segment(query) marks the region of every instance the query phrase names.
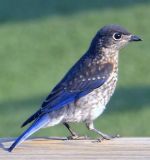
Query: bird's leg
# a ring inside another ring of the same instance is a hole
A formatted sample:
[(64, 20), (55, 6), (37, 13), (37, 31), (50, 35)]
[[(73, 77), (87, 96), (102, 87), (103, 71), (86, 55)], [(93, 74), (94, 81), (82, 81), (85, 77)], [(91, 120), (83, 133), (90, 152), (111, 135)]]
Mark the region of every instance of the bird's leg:
[(121, 137), (118, 135), (114, 135), (116, 136), (106, 134), (94, 128), (93, 122), (89, 123), (86, 123), (87, 128), (92, 131), (93, 131), (103, 137), (98, 139), (100, 141), (102, 141), (103, 139), (110, 140), (111, 139)]
[(87, 136), (80, 136), (75, 132), (72, 130), (68, 123), (64, 122), (66, 123), (63, 123), (66, 128), (68, 129), (71, 134), (71, 136), (67, 137), (69, 140), (80, 140), (87, 139)]
[(78, 134), (72, 130), (68, 123), (64, 122), (66, 123), (63, 123), (66, 128), (68, 129), (71, 134), (71, 136), (76, 137), (78, 137)]

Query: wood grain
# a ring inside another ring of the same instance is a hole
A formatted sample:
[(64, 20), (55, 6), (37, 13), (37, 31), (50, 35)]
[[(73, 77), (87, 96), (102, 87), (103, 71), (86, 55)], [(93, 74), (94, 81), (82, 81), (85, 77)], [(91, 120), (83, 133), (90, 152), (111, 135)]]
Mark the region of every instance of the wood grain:
[(105, 140), (99, 143), (94, 140), (57, 140), (57, 138), (35, 138), (27, 140), (18, 147), (11, 153), (7, 152), (5, 148), (9, 147), (13, 140), (12, 138), (1, 138), (0, 141), (0, 160), (29, 160), (33, 159), (38, 160), (52, 160), (50, 159), (57, 160), (79, 160), (85, 160), (83, 159), (90, 160), (106, 159), (111, 160), (120, 160), (124, 159), (131, 160), (137, 159), (141, 160), (144, 159), (150, 160), (150, 138), (116, 138), (112, 140)]

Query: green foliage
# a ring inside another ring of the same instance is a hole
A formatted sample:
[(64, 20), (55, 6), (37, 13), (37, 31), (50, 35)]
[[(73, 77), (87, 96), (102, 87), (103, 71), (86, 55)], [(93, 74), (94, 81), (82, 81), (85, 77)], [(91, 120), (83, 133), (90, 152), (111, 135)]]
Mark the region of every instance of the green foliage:
[[(116, 92), (109, 104), (105, 113), (95, 121), (96, 127), (107, 133), (119, 133), (124, 136), (148, 136), (150, 133), (149, 125), (150, 105), (150, 85), (149, 62), (150, 58), (149, 49), (150, 34), (149, 25), (150, 5), (149, 1), (139, 0), (135, 1), (127, 0), (114, 1), (108, 0), (97, 0), (89, 1), (83, 0), (79, 1), (67, 0), (62, 1), (54, 0), (45, 1), (37, 0), (17, 0), (13, 1), (8, 0), (4, 1), (0, 1), (0, 87), (0, 137), (18, 136), (22, 131), (19, 127), (24, 120), (40, 107), (41, 102), (49, 92), (75, 62), (87, 49), (92, 38), (98, 29), (105, 25), (110, 23), (119, 24), (123, 26), (133, 33), (141, 36), (143, 42), (131, 44), (122, 51), (120, 55), (119, 77), (119, 81)], [(61, 125), (45, 129), (34, 134), (40, 136), (64, 136), (68, 134), (65, 128)], [(73, 127), (82, 134), (88, 134), (94, 136), (91, 132), (87, 131), (83, 124), (74, 124)]]

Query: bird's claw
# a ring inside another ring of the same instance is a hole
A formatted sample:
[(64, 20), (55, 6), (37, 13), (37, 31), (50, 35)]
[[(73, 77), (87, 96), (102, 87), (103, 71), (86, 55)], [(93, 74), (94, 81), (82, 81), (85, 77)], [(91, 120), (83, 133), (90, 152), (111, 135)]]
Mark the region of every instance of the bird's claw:
[(118, 135), (107, 135), (101, 136), (104, 138), (102, 139), (110, 140), (114, 138), (119, 138), (121, 136), (117, 134)]
[(97, 142), (102, 142), (104, 140), (110, 140), (114, 138), (119, 138), (121, 136), (118, 134), (114, 135), (104, 135), (100, 138), (97, 139)]
[(101, 142), (105, 139), (103, 138), (99, 138), (95, 141), (97, 142)]

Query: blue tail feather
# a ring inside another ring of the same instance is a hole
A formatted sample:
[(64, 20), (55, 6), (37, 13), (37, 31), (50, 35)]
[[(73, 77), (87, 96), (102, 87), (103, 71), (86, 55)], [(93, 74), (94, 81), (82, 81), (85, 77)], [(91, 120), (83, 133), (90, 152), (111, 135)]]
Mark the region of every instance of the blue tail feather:
[(49, 116), (47, 115), (48, 114), (44, 115), (35, 121), (26, 131), (22, 133), (10, 147), (11, 148), (8, 148), (9, 153), (10, 152), (17, 146), (25, 140), (31, 135), (48, 124), (49, 120)]

